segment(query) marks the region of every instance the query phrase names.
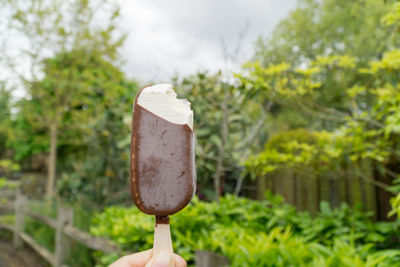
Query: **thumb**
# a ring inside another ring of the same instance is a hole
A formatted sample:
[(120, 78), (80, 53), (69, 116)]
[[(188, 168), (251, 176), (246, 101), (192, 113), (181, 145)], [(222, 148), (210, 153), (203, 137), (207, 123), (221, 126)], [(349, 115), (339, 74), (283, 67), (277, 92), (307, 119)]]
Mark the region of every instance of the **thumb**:
[(172, 260), (172, 255), (169, 253), (165, 251), (161, 252), (156, 256), (152, 265), (152, 267), (168, 267), (172, 266), (170, 264)]

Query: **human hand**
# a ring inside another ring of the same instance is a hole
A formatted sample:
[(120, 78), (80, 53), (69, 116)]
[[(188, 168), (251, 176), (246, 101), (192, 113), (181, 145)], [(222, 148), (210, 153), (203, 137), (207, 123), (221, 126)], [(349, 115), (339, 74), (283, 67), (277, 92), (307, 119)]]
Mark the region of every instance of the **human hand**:
[[(152, 249), (149, 250), (129, 255), (122, 257), (118, 260), (108, 267), (145, 267), (150, 260), (152, 255)], [(170, 254), (166, 253), (160, 253), (154, 260), (152, 267), (169, 267), (170, 258)], [(180, 256), (174, 253), (175, 267), (186, 267), (187, 265), (185, 260)]]

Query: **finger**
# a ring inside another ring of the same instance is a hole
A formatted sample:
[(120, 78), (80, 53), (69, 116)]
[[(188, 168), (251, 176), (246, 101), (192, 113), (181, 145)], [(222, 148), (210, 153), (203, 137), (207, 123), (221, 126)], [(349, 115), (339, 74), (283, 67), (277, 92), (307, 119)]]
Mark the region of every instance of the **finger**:
[(172, 255), (167, 251), (161, 251), (153, 260), (151, 267), (170, 267), (172, 262)]
[[(171, 256), (169, 253), (165, 252), (161, 252), (161, 253), (157, 255), (158, 256), (154, 258), (152, 264), (151, 262), (151, 267), (170, 267), (171, 261)], [(176, 254), (174, 254), (174, 267), (186, 267), (187, 265), (185, 260), (180, 256)]]
[(179, 255), (175, 254), (174, 255), (175, 263), (175, 267), (186, 267), (187, 265), (186, 261)]
[[(151, 258), (152, 254), (152, 249), (149, 250), (125, 256), (121, 258), (109, 266), (110, 267), (144, 267), (148, 262)], [(187, 265), (186, 261), (179, 255), (175, 254), (174, 253), (175, 267), (186, 267)]]
[(144, 267), (145, 265), (150, 259), (152, 255), (152, 249), (145, 251), (125, 256), (121, 258), (109, 266), (110, 267)]

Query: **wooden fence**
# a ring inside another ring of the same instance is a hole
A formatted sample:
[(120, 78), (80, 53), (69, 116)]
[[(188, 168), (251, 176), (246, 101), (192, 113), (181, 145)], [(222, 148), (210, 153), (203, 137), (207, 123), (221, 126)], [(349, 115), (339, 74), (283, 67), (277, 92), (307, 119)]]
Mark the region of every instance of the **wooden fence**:
[[(389, 200), (393, 195), (381, 187), (382, 182), (375, 177), (371, 167), (366, 161), (364, 165), (359, 167), (358, 169), (354, 167), (343, 170), (317, 173), (310, 168), (305, 167), (301, 170), (293, 168), (289, 168), (282, 170), (278, 170), (263, 177), (258, 178), (256, 182), (256, 193), (255, 197), (258, 199), (264, 199), (265, 190), (269, 190), (273, 193), (282, 195), (287, 203), (295, 206), (300, 210), (304, 210), (308, 211), (312, 214), (316, 214), (319, 209), (319, 202), (326, 201), (333, 207), (338, 207), (343, 202), (353, 206), (361, 204), (365, 211), (373, 211), (375, 220), (388, 220), (387, 215), (391, 208)], [(391, 181), (383, 181), (386, 184), (391, 184)]]
[[(15, 222), (14, 226), (4, 224), (0, 224), (0, 228), (7, 229), (14, 233), (13, 243), (15, 248), (21, 248), (25, 242), (43, 258), (53, 266), (62, 266), (70, 250), (68, 237), (81, 243), (91, 249), (101, 251), (105, 253), (120, 252), (118, 246), (109, 240), (93, 236), (74, 227), (73, 224), (73, 210), (62, 206), (58, 208), (57, 218), (53, 218), (38, 214), (27, 209), (27, 198), (18, 192), (14, 201), (0, 207), (1, 214), (15, 214)], [(55, 229), (55, 249), (54, 253), (48, 250), (39, 244), (30, 236), (24, 232), (25, 216), (41, 222)], [(1, 195), (4, 196), (3, 192)]]
[[(8, 203), (0, 205), (0, 215), (11, 214), (15, 214), (15, 221), (14, 225), (0, 223), (0, 229), (5, 229), (14, 233), (13, 238), (13, 244), (16, 249), (21, 248), (25, 243), (29, 246), (54, 267), (67, 267), (64, 262), (70, 250), (70, 243), (68, 239), (74, 240), (93, 250), (101, 251), (105, 253), (121, 253), (118, 245), (109, 240), (93, 236), (74, 227), (73, 224), (73, 210), (62, 206), (58, 208), (57, 218), (53, 218), (30, 211), (27, 207), (28, 200), (25, 196), (18, 192), (8, 191), (1, 191), (0, 197), (5, 198), (11, 198), (15, 197), (15, 201), (9, 201)], [(25, 216), (29, 217), (55, 229), (55, 249), (54, 253), (48, 250), (39, 244), (30, 236), (24, 232)], [(227, 259), (221, 255), (206, 251), (196, 251), (196, 266), (220, 267), (228, 264)]]

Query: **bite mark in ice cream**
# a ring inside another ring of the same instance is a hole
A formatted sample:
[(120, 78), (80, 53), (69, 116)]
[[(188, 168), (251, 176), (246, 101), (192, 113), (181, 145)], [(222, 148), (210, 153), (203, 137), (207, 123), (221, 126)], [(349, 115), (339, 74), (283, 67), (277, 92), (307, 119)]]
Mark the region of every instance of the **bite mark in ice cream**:
[(158, 116), (170, 122), (178, 124), (187, 124), (193, 131), (193, 112), (190, 107), (190, 102), (185, 99), (177, 99), (177, 95), (170, 84), (156, 84), (158, 85), (149, 86), (144, 88), (139, 95), (137, 103), (144, 108)]

